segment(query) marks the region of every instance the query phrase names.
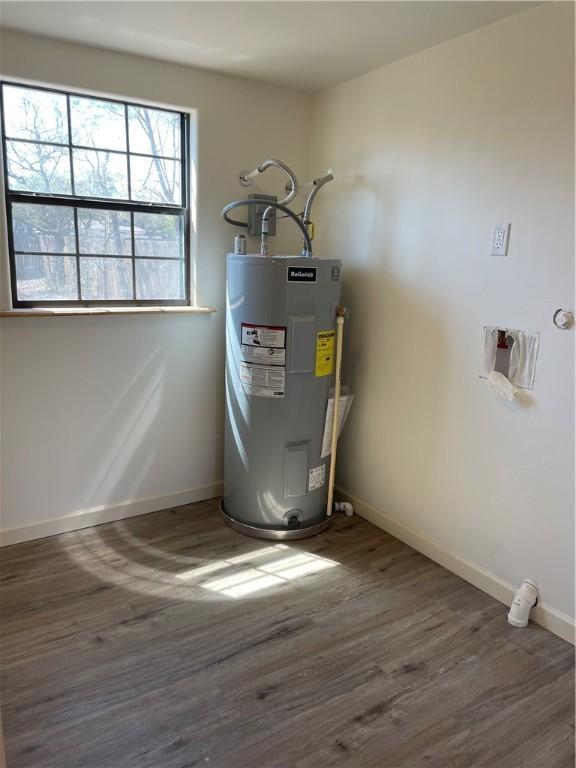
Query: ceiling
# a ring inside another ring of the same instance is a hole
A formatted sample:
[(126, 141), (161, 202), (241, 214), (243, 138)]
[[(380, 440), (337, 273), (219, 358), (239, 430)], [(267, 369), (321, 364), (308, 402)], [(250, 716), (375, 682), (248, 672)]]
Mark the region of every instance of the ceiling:
[(349, 79), (488, 24), (536, 6), (540, 2), (480, 2), (475, 0), (380, 2), (348, 2), (293, 0), (289, 2), (262, 1), (158, 2), (84, 2), (54, 2), (44, 0), (40, 2), (0, 2), (0, 22), (2, 26), (56, 38), (252, 78), (314, 92)]

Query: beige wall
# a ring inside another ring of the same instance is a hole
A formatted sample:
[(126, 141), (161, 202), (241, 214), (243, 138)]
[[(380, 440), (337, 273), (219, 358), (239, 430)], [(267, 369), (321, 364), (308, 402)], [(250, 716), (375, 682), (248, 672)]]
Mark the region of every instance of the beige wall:
[[(345, 259), (345, 297), (353, 312), (347, 329), (346, 376), (358, 396), (343, 438), (338, 480), (343, 487), (415, 534), (514, 585), (527, 575), (538, 579), (544, 600), (560, 611), (573, 614), (573, 333), (554, 330), (550, 319), (557, 306), (573, 307), (573, 18), (569, 4), (541, 7), (449, 42), (325, 92), (316, 98), (310, 148), (310, 98), (292, 91), (134, 57), (7, 32), (1, 34), (2, 75), (199, 110), (198, 299), (220, 310), (209, 317), (10, 319), (2, 322), (2, 527), (26, 526), (90, 507), (191, 489), (221, 480), (224, 258), (234, 233), (218, 219), (221, 205), (239, 195), (236, 172), (268, 156), (280, 156), (304, 176), (334, 166), (338, 179), (318, 197), (318, 254)], [(542, 340), (535, 387), (516, 407), (497, 400), (477, 375), (483, 323), (540, 331)], [(492, 224), (499, 219), (513, 222), (509, 257), (495, 260), (488, 255)]]
[[(337, 480), (344, 489), (430, 542), (514, 585), (527, 575), (538, 580), (543, 600), (562, 612), (574, 615), (573, 376), (574, 333), (556, 330), (551, 319), (556, 307), (574, 307), (574, 152), (573, 12), (570, 4), (552, 4), (502, 21), (331, 89), (316, 98), (311, 158), (315, 168), (334, 166), (338, 180), (319, 198), (317, 227), (319, 252), (344, 259), (345, 299), (351, 308), (346, 347), (346, 377), (357, 399), (343, 437)], [(478, 376), (482, 327), (484, 323), (541, 332), (535, 391), (523, 393), (520, 405), (499, 401)], [(508, 258), (489, 257), (492, 224), (501, 220), (513, 223)]]
[[(245, 194), (237, 179), (239, 170), (256, 166), (263, 158), (279, 156), (302, 176), (306, 166), (309, 133), (310, 97), (294, 91), (131, 56), (2, 31), (0, 68), (3, 78), (34, 81), (198, 110), (198, 214), (197, 261), (199, 302), (217, 308), (216, 316), (7, 319), (1, 321), (2, 473), (2, 528), (30, 526), (84, 509), (135, 499), (161, 496), (219, 482), (222, 478), (225, 258), (236, 232), (219, 218), (222, 205)], [(284, 182), (270, 170), (265, 182), (282, 192)], [(283, 244), (300, 244), (297, 236)]]

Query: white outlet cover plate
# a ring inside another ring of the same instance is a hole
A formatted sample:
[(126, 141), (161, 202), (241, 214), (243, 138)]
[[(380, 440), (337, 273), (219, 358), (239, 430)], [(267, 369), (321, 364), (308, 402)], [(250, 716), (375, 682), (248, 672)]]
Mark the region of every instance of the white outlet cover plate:
[(510, 229), (510, 223), (495, 223), (493, 230), (491, 248), (490, 252), (492, 256), (506, 256), (508, 251), (508, 245)]

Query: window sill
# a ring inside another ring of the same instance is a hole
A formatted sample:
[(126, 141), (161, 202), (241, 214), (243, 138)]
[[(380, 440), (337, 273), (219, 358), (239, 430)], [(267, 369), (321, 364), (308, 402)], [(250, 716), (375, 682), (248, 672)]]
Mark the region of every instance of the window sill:
[(124, 315), (161, 314), (208, 314), (217, 312), (215, 308), (207, 307), (177, 306), (151, 307), (128, 307), (124, 308), (106, 307), (83, 307), (65, 308), (61, 307), (24, 309), (13, 309), (0, 311), (0, 317), (41, 317), (79, 315), (89, 316), (100, 315), (113, 315), (117, 316)]

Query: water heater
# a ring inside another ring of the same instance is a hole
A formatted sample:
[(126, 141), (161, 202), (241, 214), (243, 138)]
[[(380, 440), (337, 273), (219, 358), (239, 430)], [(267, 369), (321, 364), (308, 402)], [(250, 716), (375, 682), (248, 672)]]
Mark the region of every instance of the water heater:
[[(277, 160), (267, 160), (253, 171), (239, 174), (243, 186), (270, 167), (278, 168), (288, 175), (287, 196), (279, 202), (273, 197), (266, 197), (267, 206), (262, 207), (262, 195), (232, 202), (223, 209), (224, 220), (251, 233), (257, 221), (262, 240), (260, 254), (244, 254), (245, 237), (236, 237), (236, 252), (227, 256), (226, 327), (226, 397), (224, 491), (221, 510), (227, 522), (239, 531), (261, 538), (294, 539), (318, 533), (329, 524), (332, 511), (333, 467), (330, 473), (330, 457), (335, 455), (335, 437), (327, 450), (327, 406), (334, 377), (336, 390), (332, 429), (338, 418), (339, 369), (342, 317), (336, 318), (341, 296), (341, 261), (334, 259), (315, 259), (312, 254), (311, 205), (319, 189), (334, 177), (331, 172), (313, 181), (303, 212), (297, 215), (287, 206), (299, 190), (296, 178), (288, 166)], [(303, 235), (303, 250), (299, 256), (270, 255), (268, 245), (272, 211), (295, 222)], [(247, 222), (230, 218), (229, 212), (245, 205), (253, 212)]]
[(268, 538), (295, 538), (316, 533), (327, 525), (326, 509), (329, 457), (321, 458), (327, 404), (335, 360), (335, 313), (340, 301), (341, 261), (330, 259), (229, 254), (227, 265), (225, 477), (223, 512), (232, 525), (253, 535)]

